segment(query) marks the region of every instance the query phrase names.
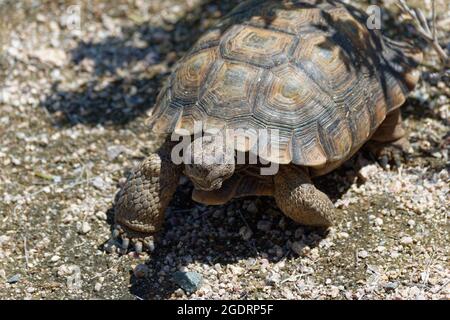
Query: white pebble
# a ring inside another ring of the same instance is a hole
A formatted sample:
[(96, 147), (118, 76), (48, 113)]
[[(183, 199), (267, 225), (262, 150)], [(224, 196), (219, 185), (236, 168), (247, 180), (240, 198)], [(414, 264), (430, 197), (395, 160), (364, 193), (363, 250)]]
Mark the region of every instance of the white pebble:
[(97, 292), (101, 290), (102, 286), (102, 284), (98, 282), (94, 285), (94, 290)]
[(233, 265), (229, 265), (229, 268), (233, 274), (238, 275), (244, 273), (244, 269), (241, 267)]
[(332, 286), (331, 291), (330, 289), (329, 294), (332, 298), (336, 298), (339, 294), (339, 288), (335, 286)]
[(99, 190), (104, 190), (106, 186), (106, 184), (104, 180), (100, 177), (95, 177), (91, 182), (94, 187)]
[(345, 232), (339, 232), (337, 235), (337, 237), (341, 239), (345, 239), (349, 237), (349, 234)]
[(367, 251), (363, 250), (362, 250), (358, 252), (358, 257), (364, 259), (368, 257), (369, 255)]
[(81, 223), (78, 228), (78, 233), (82, 234), (86, 234), (90, 232), (91, 231), (91, 227), (89, 223), (85, 221)]
[(408, 236), (405, 236), (401, 238), (400, 243), (405, 245), (412, 244), (413, 242), (413, 241), (412, 237)]
[(409, 221), (407, 222), (410, 227), (414, 227), (416, 223), (414, 220), (410, 219), (411, 220), (407, 220)]
[(107, 218), (107, 217), (106, 213), (102, 211), (97, 211), (99, 212), (95, 212), (97, 213), (95, 214), (98, 219), (101, 220), (106, 220)]
[(271, 285), (279, 283), (281, 280), (281, 276), (277, 273), (272, 271), (266, 279), (267, 284)]

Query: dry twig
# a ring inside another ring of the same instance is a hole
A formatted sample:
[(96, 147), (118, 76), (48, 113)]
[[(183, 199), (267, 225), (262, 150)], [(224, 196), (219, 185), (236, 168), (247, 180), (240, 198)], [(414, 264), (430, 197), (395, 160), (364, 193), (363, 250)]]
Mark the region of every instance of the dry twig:
[(421, 10), (416, 8), (412, 9), (408, 6), (405, 0), (398, 0), (397, 4), (401, 11), (408, 16), (413, 24), (416, 28), (417, 33), (425, 40), (430, 44), (437, 53), (440, 59), (444, 65), (449, 65), (449, 61), (448, 56), (444, 49), (440, 45), (437, 38), (436, 27), (436, 17), (435, 0), (432, 0), (432, 28), (430, 28), (424, 14)]

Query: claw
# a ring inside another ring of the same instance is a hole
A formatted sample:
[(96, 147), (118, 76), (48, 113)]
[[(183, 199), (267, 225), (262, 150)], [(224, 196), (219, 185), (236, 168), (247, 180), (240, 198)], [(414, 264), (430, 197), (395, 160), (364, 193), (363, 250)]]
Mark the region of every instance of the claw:
[(394, 154), (393, 159), (394, 162), (396, 167), (399, 168), (401, 165), (401, 158), (398, 154)]
[(120, 231), (116, 228), (115, 227), (112, 231), (112, 238), (115, 239), (119, 238), (120, 234)]
[(119, 224), (115, 224), (114, 227), (114, 229), (118, 230), (119, 233), (122, 233), (123, 231), (122, 226)]
[(147, 248), (149, 252), (153, 252), (155, 249), (155, 245), (152, 237), (149, 237), (144, 239), (144, 244), (146, 248)]
[(389, 161), (388, 156), (386, 155), (382, 155), (384, 156), (381, 156), (379, 160), (382, 167), (385, 169), (387, 168)]
[(142, 254), (142, 248), (143, 246), (141, 241), (137, 241), (134, 246), (135, 248), (136, 253), (140, 254), (141, 252)]
[(129, 238), (123, 237), (122, 239), (122, 243), (121, 248), (125, 250), (127, 250), (129, 246), (130, 241)]
[(117, 248), (119, 253), (124, 254), (130, 251), (134, 250), (137, 255), (141, 254), (145, 251), (152, 252), (155, 247), (153, 239), (153, 236), (140, 237), (132, 234), (128, 234), (118, 223), (116, 226), (115, 224), (111, 233), (111, 238), (110, 242), (114, 244), (114, 247), (109, 246), (108, 248), (104, 247), (107, 252), (113, 252), (114, 249)]
[(104, 246), (105, 251), (109, 253), (113, 253), (114, 252), (116, 248), (115, 243), (111, 238)]

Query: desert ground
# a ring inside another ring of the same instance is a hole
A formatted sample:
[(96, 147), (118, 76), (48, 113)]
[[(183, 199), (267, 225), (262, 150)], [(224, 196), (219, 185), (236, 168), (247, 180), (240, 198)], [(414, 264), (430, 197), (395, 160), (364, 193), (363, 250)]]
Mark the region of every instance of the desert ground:
[[(0, 248), (0, 299), (450, 299), (449, 236), (449, 141), (450, 70), (443, 68), (433, 51), (426, 48), (421, 80), (401, 109), (413, 152), (397, 167), (382, 167), (369, 153), (361, 151), (336, 171), (315, 180), (317, 186), (329, 195), (336, 207), (337, 224), (327, 231), (300, 226), (284, 217), (270, 197), (237, 199), (223, 206), (203, 206), (190, 200), (192, 184), (183, 178), (168, 211), (164, 227), (152, 253), (119, 255), (107, 246), (112, 224), (114, 198), (129, 171), (149, 153), (152, 143), (145, 121), (159, 91), (175, 63), (205, 30), (233, 8), (238, 1), (182, 0), (136, 1), (0, 1)], [(393, 1), (383, 1), (383, 31), (397, 38), (408, 37), (420, 43), (408, 26), (397, 17)], [(438, 1), (438, 31), (443, 47), (450, 48), (450, 13), (448, 1)], [(202, 283), (193, 282), (194, 292), (184, 291), (174, 279), (175, 272), (195, 274)], [(419, 4), (428, 12), (427, 1), (409, 1), (412, 6)], [(367, 1), (351, 1), (364, 8)], [(80, 20), (73, 19), (78, 9)]]

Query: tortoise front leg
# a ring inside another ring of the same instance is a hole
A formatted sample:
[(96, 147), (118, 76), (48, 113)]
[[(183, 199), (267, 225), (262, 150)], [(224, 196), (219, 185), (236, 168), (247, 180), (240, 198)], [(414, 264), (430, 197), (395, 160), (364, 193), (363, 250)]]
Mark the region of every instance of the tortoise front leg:
[(384, 167), (390, 162), (394, 163), (398, 166), (400, 166), (401, 160), (409, 153), (410, 145), (407, 139), (405, 130), (404, 129), (400, 109), (397, 109), (386, 116), (386, 118), (366, 145), (366, 147), (370, 152), (376, 156)]
[(156, 153), (152, 154), (147, 158), (136, 168), (132, 172), (119, 193), (115, 211), (115, 221), (116, 225), (112, 236), (122, 238), (122, 248), (125, 252), (128, 248), (130, 239), (134, 242), (136, 252), (140, 252), (143, 246), (151, 247), (152, 236), (160, 229), (164, 221), (165, 211), (176, 189), (181, 172), (180, 167), (173, 164), (170, 158), (171, 146), (171, 142), (166, 142)]
[(289, 217), (300, 224), (312, 226), (328, 227), (333, 224), (334, 216), (334, 208), (333, 204), (326, 194), (317, 189), (313, 184), (305, 169), (291, 165), (280, 166), (280, 170), (274, 177), (275, 190), (274, 195), (278, 207)]

